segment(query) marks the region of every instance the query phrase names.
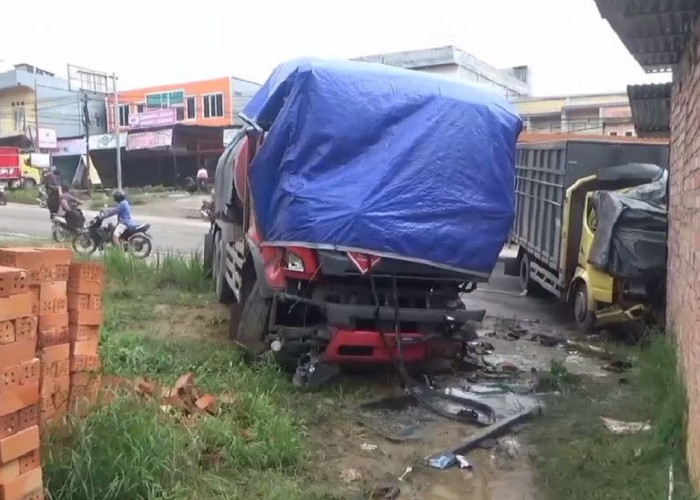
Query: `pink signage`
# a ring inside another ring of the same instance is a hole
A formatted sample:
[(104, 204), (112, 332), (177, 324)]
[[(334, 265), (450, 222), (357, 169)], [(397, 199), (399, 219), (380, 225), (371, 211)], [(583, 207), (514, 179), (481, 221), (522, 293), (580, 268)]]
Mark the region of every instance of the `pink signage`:
[(133, 129), (168, 126), (174, 125), (177, 121), (176, 108), (164, 108), (162, 109), (149, 110), (141, 113), (135, 113), (129, 116), (129, 127)]
[(172, 145), (173, 129), (168, 129), (166, 130), (152, 131), (133, 133), (128, 133), (126, 150), (136, 150), (151, 149), (161, 147), (168, 147)]

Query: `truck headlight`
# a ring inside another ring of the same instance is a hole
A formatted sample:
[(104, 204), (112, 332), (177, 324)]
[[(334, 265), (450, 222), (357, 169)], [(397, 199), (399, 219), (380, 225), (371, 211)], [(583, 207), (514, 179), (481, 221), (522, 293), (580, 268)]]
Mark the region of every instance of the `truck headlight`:
[(297, 255), (293, 253), (289, 252), (287, 255), (287, 266), (286, 266), (289, 271), (298, 272), (305, 272), (305, 267), (303, 262), (301, 258)]

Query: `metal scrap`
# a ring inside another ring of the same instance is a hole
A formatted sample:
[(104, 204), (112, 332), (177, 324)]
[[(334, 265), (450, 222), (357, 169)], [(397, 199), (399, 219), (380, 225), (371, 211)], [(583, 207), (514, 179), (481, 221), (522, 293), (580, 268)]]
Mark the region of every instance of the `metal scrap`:
[(615, 434), (624, 435), (629, 435), (651, 430), (651, 423), (647, 421), (645, 422), (622, 421), (604, 417), (600, 417), (604, 426), (609, 430)]

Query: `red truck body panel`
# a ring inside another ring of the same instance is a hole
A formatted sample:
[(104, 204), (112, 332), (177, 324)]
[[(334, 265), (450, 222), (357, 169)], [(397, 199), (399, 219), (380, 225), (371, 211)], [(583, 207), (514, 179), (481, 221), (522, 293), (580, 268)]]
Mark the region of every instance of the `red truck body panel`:
[(0, 180), (13, 180), (20, 179), (22, 176), (20, 161), (19, 148), (11, 147), (0, 147)]

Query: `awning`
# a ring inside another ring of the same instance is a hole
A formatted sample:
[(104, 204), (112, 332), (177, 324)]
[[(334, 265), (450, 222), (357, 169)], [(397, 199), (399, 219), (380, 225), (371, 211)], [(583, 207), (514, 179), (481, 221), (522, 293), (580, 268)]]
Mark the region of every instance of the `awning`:
[(627, 89), (635, 131), (639, 137), (670, 137), (670, 129), (671, 99), (672, 83), (663, 84), (629, 85)]
[(606, 19), (629, 51), (647, 72), (663, 72), (671, 70), (680, 63), (688, 43), (692, 36), (695, 22), (700, 11), (700, 0), (595, 0), (602, 17)]

